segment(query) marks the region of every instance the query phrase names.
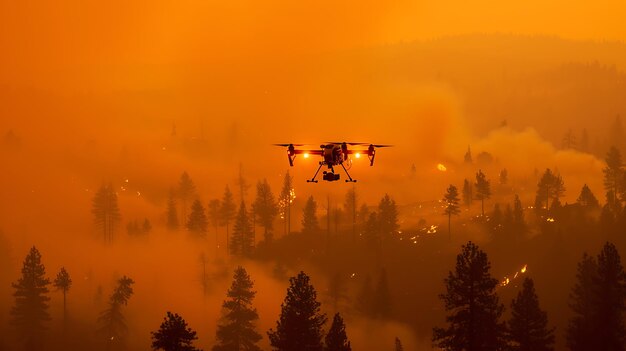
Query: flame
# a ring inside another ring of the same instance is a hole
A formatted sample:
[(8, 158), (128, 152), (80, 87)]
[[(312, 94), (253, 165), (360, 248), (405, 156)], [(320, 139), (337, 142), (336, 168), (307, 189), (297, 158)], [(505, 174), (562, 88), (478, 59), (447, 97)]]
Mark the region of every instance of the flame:
[(500, 284), (501, 287), (504, 287), (510, 284), (511, 282), (527, 272), (527, 264), (525, 264), (520, 270), (514, 273), (512, 278), (510, 278), (507, 276), (504, 277)]
[(356, 153), (355, 156), (357, 159), (360, 158), (361, 154), (360, 153)]
[(437, 169), (442, 172), (448, 171), (447, 170), (446, 166), (440, 163), (437, 165)]
[(548, 222), (552, 222), (550, 223), (555, 222), (555, 219), (551, 217), (549, 217), (545, 220)]
[(303, 156), (305, 158), (309, 158), (309, 153), (304, 153)]

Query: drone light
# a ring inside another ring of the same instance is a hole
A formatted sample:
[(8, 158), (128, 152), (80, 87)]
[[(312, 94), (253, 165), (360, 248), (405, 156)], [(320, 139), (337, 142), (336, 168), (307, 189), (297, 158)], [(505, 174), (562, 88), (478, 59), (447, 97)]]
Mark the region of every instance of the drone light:
[(360, 158), (361, 154), (360, 153), (356, 153), (355, 156), (356, 158)]
[(309, 157), (309, 153), (304, 153), (303, 156), (304, 158), (308, 158)]

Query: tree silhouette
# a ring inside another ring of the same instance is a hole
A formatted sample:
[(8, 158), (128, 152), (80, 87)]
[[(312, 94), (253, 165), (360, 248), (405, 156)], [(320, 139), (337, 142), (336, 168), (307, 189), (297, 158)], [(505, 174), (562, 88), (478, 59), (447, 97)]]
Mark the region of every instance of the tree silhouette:
[(42, 349), (44, 335), (46, 328), (43, 324), (50, 320), (48, 309), (48, 301), (51, 299), (47, 296), (48, 292), (49, 279), (45, 277), (45, 268), (41, 261), (41, 255), (37, 248), (33, 246), (24, 260), (20, 278), (12, 286), (16, 291), (12, 294), (15, 298), (15, 304), (11, 310), (12, 320), (12, 324), (16, 329), (18, 337), (24, 344), (24, 349), (28, 351), (36, 351)]
[(295, 277), (290, 278), (290, 283), (285, 300), (281, 306), (281, 313), (277, 325), (276, 330), (271, 329), (268, 333), (271, 345), (275, 351), (291, 351), (295, 350), (308, 351), (319, 351), (323, 350), (322, 340), (323, 336), (322, 328), (326, 321), (326, 315), (320, 312), (320, 304), (316, 299), (316, 292), (314, 287), (310, 283), (310, 278), (303, 272), (301, 272)]
[(546, 169), (540, 180), (538, 184), (537, 189), (535, 204), (536, 209), (539, 210), (543, 207), (543, 203), (545, 203), (545, 210), (551, 210), (550, 199), (552, 199), (556, 202), (563, 196), (565, 189), (561, 176), (553, 173), (550, 169)]
[(595, 308), (596, 298), (595, 283), (598, 279), (597, 274), (598, 267), (595, 259), (585, 253), (582, 259), (578, 264), (576, 277), (577, 281), (570, 295), (570, 307), (574, 314), (568, 325), (566, 336), (568, 348), (573, 351), (583, 351), (595, 349), (597, 337), (595, 330), (595, 325), (596, 313)]
[(471, 149), (469, 145), (468, 144), (468, 148), (464, 156), (464, 162), (468, 164), (472, 164), (473, 162), (472, 158)]
[(378, 208), (378, 219), (379, 229), (382, 237), (392, 237), (397, 231), (399, 227), (398, 220), (398, 212), (395, 200), (386, 193), (383, 198), (380, 200)]
[(357, 312), (364, 316), (369, 317), (373, 315), (373, 310), (374, 292), (370, 275), (366, 275), (366, 276), (355, 300), (355, 308)]
[(476, 183), (474, 184), (475, 188), (475, 199), (480, 200), (481, 202), (481, 213), (484, 218), (484, 200), (489, 199), (491, 195), (490, 182), (486, 178), (485, 174), (480, 169), (476, 176)]
[(66, 317), (67, 313), (66, 304), (66, 297), (67, 293), (71, 287), (72, 283), (70, 276), (63, 266), (56, 277), (53, 283), (54, 287), (58, 290), (62, 291), (63, 295), (63, 322), (65, 328), (66, 322)]
[(239, 190), (241, 201), (244, 201), (247, 194), (247, 192), (250, 186), (245, 179), (243, 175), (243, 166), (241, 162), (239, 165), (239, 171), (238, 176), (236, 180), (236, 184), (239, 189)]
[(621, 209), (621, 203), (618, 195), (622, 190), (623, 173), (621, 152), (617, 147), (612, 146), (606, 156), (605, 161), (607, 166), (603, 169), (604, 177), (604, 186), (607, 193), (607, 200), (613, 211)]
[(597, 199), (590, 189), (587, 185), (588, 184), (584, 184), (581, 190), (581, 192), (578, 198), (577, 199), (577, 203), (581, 205), (583, 208), (588, 209), (597, 209), (600, 207)]
[(98, 319), (98, 321), (101, 326), (98, 331), (106, 343), (106, 349), (115, 349), (123, 346), (128, 329), (126, 325), (125, 319), (122, 313), (122, 307), (127, 305), (129, 299), (133, 293), (132, 285), (135, 282), (130, 278), (124, 276), (117, 281), (117, 286), (114, 291), (109, 300), (109, 305), (107, 309), (103, 311)]
[(343, 319), (339, 313), (335, 313), (331, 326), (325, 338), (325, 351), (352, 351), (351, 346), (348, 340)]
[(257, 188), (256, 199), (252, 206), (253, 213), (259, 218), (260, 225), (264, 228), (264, 240), (267, 242), (271, 242), (273, 238), (272, 232), (274, 221), (278, 213), (278, 206), (273, 195), (269, 184), (265, 178), (262, 182), (257, 182)]
[(255, 331), (255, 324), (258, 319), (258, 315), (256, 309), (251, 306), (256, 293), (253, 289), (253, 283), (250, 277), (244, 268), (238, 267), (235, 271), (233, 282), (227, 294), (228, 300), (224, 301), (222, 306), (224, 313), (220, 324), (217, 329), (217, 344), (213, 347), (213, 351), (225, 351), (236, 350), (253, 351), (262, 350), (255, 344), (263, 338)]
[(472, 184), (468, 179), (464, 179), (464, 183), (462, 191), (463, 202), (466, 207), (470, 209), (471, 203), (472, 205), (473, 197)]
[(597, 263), (598, 269), (595, 282), (596, 290), (597, 311), (598, 315), (595, 322), (596, 332), (598, 338), (594, 348), (597, 350), (624, 350), (626, 346), (626, 329), (624, 323), (624, 314), (626, 307), (626, 274), (621, 263), (621, 258), (614, 244), (607, 242), (602, 249), (597, 259)]
[(502, 169), (499, 175), (499, 181), (500, 185), (506, 185), (508, 182), (508, 172), (506, 169)]
[(245, 256), (249, 257), (252, 253), (254, 246), (254, 234), (244, 202), (241, 202), (238, 213), (235, 221), (233, 233), (231, 238), (230, 253), (235, 256)]
[(509, 331), (509, 338), (512, 343), (511, 350), (520, 351), (552, 351), (554, 342), (554, 329), (549, 329), (548, 324), (547, 313), (540, 309), (538, 298), (535, 291), (533, 279), (525, 278), (523, 283), (523, 287), (511, 304), (511, 318), (508, 323)]
[(187, 172), (185, 171), (181, 176), (179, 181), (178, 190), (178, 196), (181, 200), (182, 208), (182, 218), (187, 220), (187, 211), (190, 200), (194, 197), (196, 189), (194, 184)]
[(168, 311), (159, 329), (155, 332), (151, 332), (152, 338), (151, 350), (178, 351), (201, 351), (193, 346), (193, 342), (198, 339), (195, 331), (188, 327), (187, 322), (182, 317), (175, 313), (173, 314)]
[(451, 216), (460, 214), (459, 204), (458, 191), (454, 185), (450, 185), (447, 189), (446, 194), (445, 192), (443, 200), (444, 208), (444, 214), (448, 216), (448, 229), (449, 239), (451, 239)]
[(568, 149), (574, 149), (578, 146), (577, 141), (577, 140), (571, 129), (569, 129), (564, 136), (562, 140), (562, 148), (567, 150)]
[(223, 197), (221, 203), (220, 211), (221, 225), (226, 226), (226, 233), (227, 251), (230, 252), (229, 246), (230, 244), (229, 229), (229, 225), (231, 221), (235, 218), (236, 212), (236, 206), (234, 202), (233, 196), (228, 186), (226, 186)]
[(505, 307), (499, 303), (495, 289), (499, 281), (489, 274), (490, 264), (486, 254), (471, 242), (467, 243), (457, 257), (457, 264), (454, 272), (450, 272), (445, 282), (447, 292), (439, 296), (445, 302), (445, 308), (448, 313), (446, 320), (448, 324), (447, 328), (433, 328), (433, 342), (437, 347), (448, 350), (455, 351), (501, 350), (504, 346), (505, 324), (499, 321)]
[(401, 342), (399, 338), (397, 336), (395, 339), (395, 351), (402, 351), (404, 350)]
[(200, 200), (196, 199), (192, 205), (191, 212), (187, 221), (186, 226), (189, 232), (199, 237), (205, 237), (208, 229), (208, 220), (206, 215), (205, 210)]
[(111, 243), (113, 239), (113, 234), (116, 226), (120, 221), (121, 218), (117, 202), (117, 196), (111, 184), (107, 185), (102, 185), (93, 198), (92, 212), (94, 216), (96, 226), (100, 227), (103, 233), (105, 243)]
[(175, 231), (179, 229), (179, 223), (176, 205), (175, 194), (173, 189), (171, 189), (168, 200), (166, 216), (167, 218), (167, 229), (171, 231)]
[(314, 233), (319, 230), (319, 226), (316, 212), (317, 210), (317, 205), (312, 195), (307, 200), (304, 207), (303, 211), (302, 228), (302, 233)]

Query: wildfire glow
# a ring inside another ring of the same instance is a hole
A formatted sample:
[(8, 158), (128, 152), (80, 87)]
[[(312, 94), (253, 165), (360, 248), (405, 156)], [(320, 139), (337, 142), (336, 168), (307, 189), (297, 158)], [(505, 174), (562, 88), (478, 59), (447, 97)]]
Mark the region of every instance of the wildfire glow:
[(439, 163), (437, 166), (437, 169), (442, 172), (448, 171), (447, 170), (447, 169), (444, 164)]
[(360, 158), (361, 154), (360, 153), (356, 153), (355, 156), (357, 159)]
[(527, 270), (527, 264), (526, 264), (518, 271), (517, 271), (514, 273), (512, 278), (510, 278), (507, 276), (504, 277), (500, 284), (501, 287), (504, 287), (508, 285), (513, 281), (523, 274), (525, 274)]
[(308, 153), (304, 153), (303, 156), (305, 158), (309, 158), (309, 154)]

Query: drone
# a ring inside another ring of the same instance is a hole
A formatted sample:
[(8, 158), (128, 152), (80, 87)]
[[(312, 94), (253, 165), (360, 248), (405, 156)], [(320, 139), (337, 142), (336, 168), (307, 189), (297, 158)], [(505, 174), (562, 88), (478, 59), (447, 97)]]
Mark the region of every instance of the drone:
[[(338, 181), (340, 178), (340, 174), (335, 172), (334, 166), (341, 166), (348, 177), (344, 182), (357, 182), (350, 175), (345, 165), (351, 166), (352, 162), (350, 156), (354, 155), (355, 158), (359, 158), (363, 155), (367, 156), (370, 162), (370, 166), (373, 166), (377, 148), (389, 147), (393, 145), (383, 145), (367, 143), (343, 142), (327, 142), (324, 144), (320, 145), (320, 149), (307, 150), (303, 149), (295, 149), (307, 144), (273, 144), (276, 146), (287, 147), (287, 153), (289, 165), (293, 167), (296, 156), (301, 154), (305, 158), (314, 155), (321, 156), (322, 160), (319, 162), (319, 166), (311, 179), (307, 179), (307, 182), (317, 183), (316, 177), (323, 166), (327, 166), (329, 170), (323, 171), (322, 179), (329, 182)], [(360, 146), (360, 149), (349, 149), (349, 146)], [(367, 145), (366, 149), (362, 148)]]

